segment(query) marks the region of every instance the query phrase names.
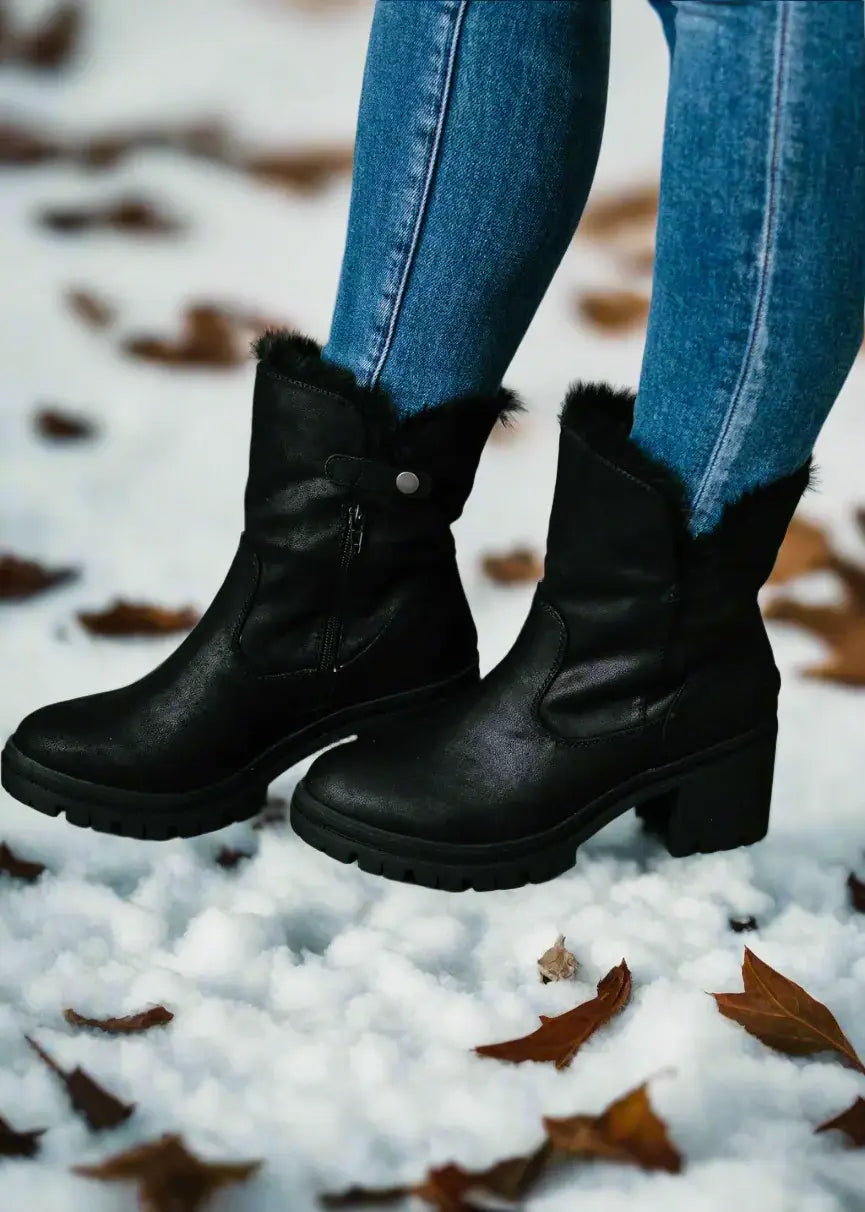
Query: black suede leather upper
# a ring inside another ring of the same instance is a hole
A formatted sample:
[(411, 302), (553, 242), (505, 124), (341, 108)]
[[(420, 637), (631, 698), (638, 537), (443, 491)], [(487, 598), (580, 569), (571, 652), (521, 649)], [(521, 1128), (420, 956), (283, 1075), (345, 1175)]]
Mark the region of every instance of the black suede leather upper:
[(626, 434), (603, 441), (604, 418), (592, 413), (591, 424), (582, 423), (578, 397), (563, 420), (555, 498), (550, 523), (545, 576), (520, 636), (502, 663), (482, 682), (395, 734), (367, 738), (322, 755), (304, 780), (303, 789), (315, 801), (365, 826), (431, 842), (490, 846), (552, 829), (595, 800), (655, 769), (747, 733), (774, 720), (779, 680), (757, 602), (757, 591), (770, 570), (787, 525), (809, 476), (806, 468), (730, 508), (716, 534), (694, 539), (687, 535), (681, 488), (665, 470), (628, 446), (617, 456), (616, 443), (628, 443)]
[[(267, 359), (257, 369), (244, 532), (225, 581), (200, 623), (162, 665), (131, 686), (46, 707), (30, 715), (12, 738), (19, 753), (55, 771), (104, 786), (157, 793), (195, 791), (233, 775), (300, 730), (353, 706), (443, 682), (477, 665), (476, 634), (457, 571), (449, 523), (462, 511), (484, 443), (508, 397), (470, 401), (400, 424), (379, 393), (328, 391), (330, 369), (318, 361), (315, 346), (304, 344), (303, 379), (292, 374), (293, 338), (277, 364)], [(328, 475), (328, 461), (335, 456), (376, 470), (365, 484), (345, 485)], [(428, 486), (414, 498), (393, 488), (396, 474), (410, 469)], [(334, 368), (338, 386), (346, 378)]]

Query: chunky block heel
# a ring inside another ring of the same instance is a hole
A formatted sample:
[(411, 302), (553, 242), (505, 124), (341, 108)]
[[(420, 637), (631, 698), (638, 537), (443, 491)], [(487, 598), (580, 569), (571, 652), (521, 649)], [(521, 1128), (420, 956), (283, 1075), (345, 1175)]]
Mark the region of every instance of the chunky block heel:
[(637, 811), (649, 830), (661, 838), (672, 856), (677, 857), (732, 849), (760, 841), (768, 831), (777, 731), (776, 726), (739, 747), (715, 758), (685, 775), (670, 790), (638, 806)]

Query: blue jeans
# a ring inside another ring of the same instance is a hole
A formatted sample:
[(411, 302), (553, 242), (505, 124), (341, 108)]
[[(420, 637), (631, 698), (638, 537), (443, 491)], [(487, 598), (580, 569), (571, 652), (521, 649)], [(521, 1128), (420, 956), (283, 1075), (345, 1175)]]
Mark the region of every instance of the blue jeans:
[[(713, 528), (726, 503), (793, 470), (806, 458), (860, 347), (865, 296), (865, 43), (862, 0), (655, 0), (670, 45), (671, 60), (652, 304), (632, 436), (645, 450), (679, 473), (689, 493), (694, 533)], [(405, 413), (498, 387), (579, 221), (593, 178), (604, 120), (610, 36), (610, 0), (377, 0), (359, 116), (350, 228), (326, 358), (352, 369), (362, 384), (385, 386)]]

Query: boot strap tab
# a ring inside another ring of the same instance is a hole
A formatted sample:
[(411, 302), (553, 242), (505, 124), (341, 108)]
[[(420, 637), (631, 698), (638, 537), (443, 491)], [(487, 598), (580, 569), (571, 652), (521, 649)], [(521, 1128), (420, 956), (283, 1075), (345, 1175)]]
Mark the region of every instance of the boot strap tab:
[(432, 479), (427, 473), (404, 466), (394, 467), (375, 460), (345, 455), (333, 455), (328, 458), (324, 471), (330, 480), (342, 487), (368, 491), (374, 494), (403, 499), (422, 499), (428, 497), (432, 490)]

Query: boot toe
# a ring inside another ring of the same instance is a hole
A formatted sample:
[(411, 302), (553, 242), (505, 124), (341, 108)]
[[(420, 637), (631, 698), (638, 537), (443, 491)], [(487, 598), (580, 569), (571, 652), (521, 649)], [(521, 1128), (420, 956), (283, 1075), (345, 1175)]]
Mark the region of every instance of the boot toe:
[(79, 700), (69, 700), (40, 708), (29, 715), (20, 723), (11, 739), (12, 746), (24, 757), (53, 771), (81, 778), (87, 778), (89, 763), (93, 752), (92, 739), (81, 730)]

